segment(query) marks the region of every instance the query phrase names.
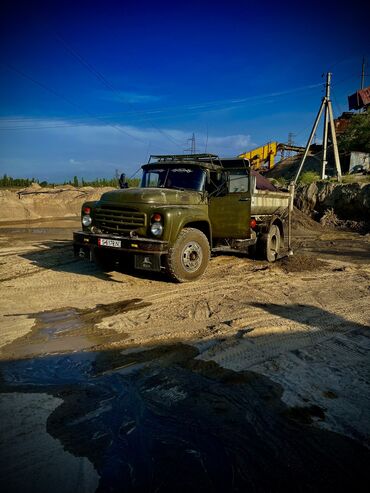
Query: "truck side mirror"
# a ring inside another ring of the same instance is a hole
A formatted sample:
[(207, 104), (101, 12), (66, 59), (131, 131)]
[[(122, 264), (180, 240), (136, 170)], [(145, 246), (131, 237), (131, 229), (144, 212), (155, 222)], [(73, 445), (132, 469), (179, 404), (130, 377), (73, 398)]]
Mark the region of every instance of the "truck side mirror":
[(119, 181), (119, 185), (121, 189), (128, 188), (128, 184), (126, 180), (126, 177), (124, 173), (123, 172), (120, 176)]

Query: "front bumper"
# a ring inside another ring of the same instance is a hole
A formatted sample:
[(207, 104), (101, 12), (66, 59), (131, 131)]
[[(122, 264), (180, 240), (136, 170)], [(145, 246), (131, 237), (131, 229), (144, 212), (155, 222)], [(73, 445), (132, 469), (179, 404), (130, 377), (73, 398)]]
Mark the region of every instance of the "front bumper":
[[(74, 249), (76, 253), (79, 248), (90, 249), (96, 248), (101, 249), (129, 253), (147, 253), (160, 255), (168, 253), (168, 242), (160, 240), (148, 238), (134, 238), (123, 236), (104, 234), (96, 234), (85, 232), (73, 232), (73, 239)], [(98, 241), (99, 239), (118, 240), (121, 242), (121, 248), (105, 246), (100, 246)]]

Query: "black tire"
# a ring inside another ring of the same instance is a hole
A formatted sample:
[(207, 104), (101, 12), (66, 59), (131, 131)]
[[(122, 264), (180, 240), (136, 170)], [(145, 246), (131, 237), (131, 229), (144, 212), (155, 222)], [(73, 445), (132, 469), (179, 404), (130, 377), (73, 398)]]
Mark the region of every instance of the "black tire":
[(208, 264), (210, 256), (210, 246), (207, 238), (200, 230), (193, 228), (184, 228), (180, 233), (173, 247), (169, 249), (166, 261), (167, 271), (171, 277), (179, 282), (187, 282), (192, 281), (200, 277), (204, 272)]
[(260, 238), (258, 242), (258, 249), (261, 257), (269, 262), (275, 262), (278, 258), (281, 247), (281, 237), (279, 227), (276, 225), (272, 225), (268, 233), (263, 234)]
[(248, 256), (253, 259), (256, 259), (258, 255), (257, 246), (257, 244), (254, 244), (248, 247)]

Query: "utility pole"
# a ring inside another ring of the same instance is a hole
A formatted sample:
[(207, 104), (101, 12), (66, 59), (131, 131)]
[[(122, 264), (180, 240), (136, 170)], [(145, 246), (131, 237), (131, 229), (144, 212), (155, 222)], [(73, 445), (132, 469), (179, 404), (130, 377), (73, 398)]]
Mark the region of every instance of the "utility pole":
[[(295, 135), (291, 132), (289, 132), (288, 137), (288, 143), (287, 141), (288, 146), (293, 146), (294, 144), (293, 138)], [(292, 153), (291, 149), (290, 151), (289, 149), (287, 152), (287, 157), (291, 157)]]
[(324, 180), (327, 161), (328, 126), (330, 125), (330, 129), (335, 161), (337, 172), (337, 177), (338, 181), (342, 180), (341, 168), (338, 148), (332, 107), (332, 103), (330, 99), (331, 73), (327, 73), (325, 96), (322, 99), (321, 105), (312, 129), (306, 146), (304, 154), (294, 181), (294, 184), (296, 184), (308, 154), (312, 141), (317, 129), (323, 110), (325, 110), (323, 136), (323, 154), (321, 176)]
[(196, 146), (195, 135), (193, 132), (191, 140), (191, 154), (195, 154), (196, 152)]
[[(328, 137), (329, 111), (328, 104), (325, 104), (324, 120), (323, 135), (323, 153), (322, 162), (321, 179), (323, 180), (325, 179), (325, 175), (327, 163), (327, 149)], [(331, 72), (327, 73), (326, 86), (326, 93), (325, 98), (330, 99), (330, 92), (331, 76)]]
[(184, 150), (187, 152), (190, 152), (190, 154), (196, 154), (196, 144), (195, 135), (193, 132), (192, 137), (186, 142), (190, 143), (190, 148)]

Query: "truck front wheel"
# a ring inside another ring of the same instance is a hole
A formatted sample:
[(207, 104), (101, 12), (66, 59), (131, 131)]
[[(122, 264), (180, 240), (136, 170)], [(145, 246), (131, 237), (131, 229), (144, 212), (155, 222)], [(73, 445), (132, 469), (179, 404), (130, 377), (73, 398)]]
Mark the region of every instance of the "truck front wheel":
[(262, 235), (258, 242), (258, 249), (261, 257), (269, 261), (269, 262), (273, 262), (277, 260), (280, 251), (281, 245), (281, 238), (280, 231), (278, 226), (274, 224), (270, 228), (268, 232)]
[(167, 270), (171, 277), (180, 282), (185, 282), (192, 281), (200, 277), (204, 272), (208, 264), (210, 256), (210, 246), (207, 238), (200, 230), (193, 228), (184, 228), (180, 233), (172, 248), (170, 248), (167, 257)]

